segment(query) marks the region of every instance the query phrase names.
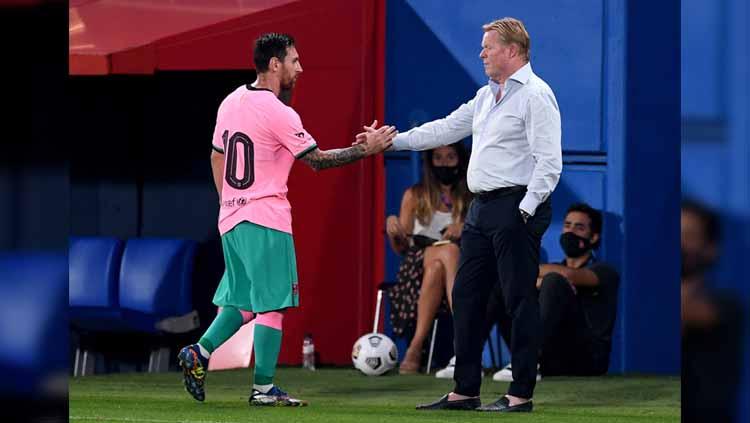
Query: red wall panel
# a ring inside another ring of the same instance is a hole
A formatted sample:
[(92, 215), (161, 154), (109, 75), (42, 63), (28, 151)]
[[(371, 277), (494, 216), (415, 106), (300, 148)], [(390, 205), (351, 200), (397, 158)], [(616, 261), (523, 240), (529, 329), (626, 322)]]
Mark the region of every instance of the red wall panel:
[[(371, 158), (342, 168), (316, 173), (301, 164), (295, 165), (289, 179), (289, 197), (292, 205), (293, 223), (300, 281), (301, 307), (287, 313), (280, 362), (284, 364), (300, 364), (302, 340), (306, 332), (312, 333), (322, 363), (349, 364), (352, 343), (371, 327), (376, 280), (374, 269), (383, 269), (383, 258), (375, 252), (381, 251), (383, 202), (377, 181), (383, 179), (382, 158)], [(251, 43), (260, 33), (268, 31), (287, 32), (294, 35), (304, 71), (295, 90), (294, 105), (307, 128), (324, 150), (349, 146), (362, 125), (377, 117), (382, 123), (382, 110), (376, 111), (376, 97), (381, 94), (374, 83), (375, 43), (376, 32), (374, 10), (368, 1), (330, 0), (301, 2), (237, 19), (223, 25), (198, 31), (180, 39), (165, 40), (156, 45), (158, 69), (233, 68), (251, 67)]]
[[(162, 39), (143, 47), (108, 55), (109, 73), (148, 73), (159, 70), (252, 69), (252, 41), (264, 32), (286, 32), (295, 36), (303, 71), (295, 91), (293, 104), (307, 129), (324, 149), (348, 147), (364, 124), (368, 124), (375, 118), (383, 122), (383, 92), (384, 0), (303, 0)], [(344, 365), (351, 363), (351, 346), (358, 337), (371, 329), (376, 287), (383, 273), (384, 177), (382, 155), (341, 168), (326, 170), (317, 174), (302, 164), (295, 165), (290, 176), (289, 189), (300, 282), (301, 307), (289, 311), (285, 319), (280, 364), (300, 364), (303, 336), (308, 332), (312, 333), (321, 362)]]

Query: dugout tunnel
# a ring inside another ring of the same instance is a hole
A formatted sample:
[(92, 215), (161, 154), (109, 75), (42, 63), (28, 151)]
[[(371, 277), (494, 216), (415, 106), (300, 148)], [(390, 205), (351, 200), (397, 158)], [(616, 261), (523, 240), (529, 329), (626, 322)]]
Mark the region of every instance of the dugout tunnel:
[[(322, 149), (348, 147), (363, 124), (383, 117), (383, 48), (384, 2), (340, 0), (192, 1), (160, 1), (72, 0), (69, 9), (69, 113), (75, 149), (71, 166), (71, 232), (73, 236), (160, 237), (188, 238), (198, 242), (192, 298), (205, 330), (215, 313), (210, 301), (224, 266), (216, 223), (218, 209), (208, 160), (216, 111), (222, 99), (240, 84), (253, 82), (252, 41), (264, 32), (285, 32), (294, 36), (304, 71), (298, 83), (291, 103)], [(306, 332), (313, 334), (321, 363), (350, 364), (351, 344), (372, 326), (375, 288), (383, 273), (384, 170), (382, 157), (375, 156), (346, 167), (316, 173), (303, 165), (294, 166), (288, 183), (300, 282), (300, 307), (286, 314), (280, 364), (298, 364), (301, 360), (300, 346)]]

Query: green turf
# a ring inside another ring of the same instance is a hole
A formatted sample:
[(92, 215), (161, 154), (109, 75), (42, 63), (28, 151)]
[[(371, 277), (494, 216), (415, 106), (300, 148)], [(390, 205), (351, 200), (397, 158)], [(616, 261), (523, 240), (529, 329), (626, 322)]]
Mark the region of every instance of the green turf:
[[(293, 368), (278, 369), (276, 383), (293, 395), (309, 401), (311, 406), (303, 408), (284, 408), (248, 407), (249, 370), (213, 372), (208, 375), (205, 403), (197, 403), (183, 390), (179, 373), (149, 374), (117, 374), (70, 379), (70, 422), (138, 422), (155, 423), (200, 422), (347, 422), (362, 423), (495, 421), (499, 419), (527, 422), (679, 422), (679, 377), (648, 377), (546, 378), (538, 384), (534, 399), (535, 409), (534, 413), (511, 416), (473, 412), (415, 411), (415, 404), (434, 400), (452, 388), (452, 381), (423, 375), (367, 377), (354, 370), (342, 369), (322, 369), (314, 372)], [(493, 382), (489, 376), (483, 380), (482, 397), (485, 403), (493, 400), (507, 388), (507, 384)]]

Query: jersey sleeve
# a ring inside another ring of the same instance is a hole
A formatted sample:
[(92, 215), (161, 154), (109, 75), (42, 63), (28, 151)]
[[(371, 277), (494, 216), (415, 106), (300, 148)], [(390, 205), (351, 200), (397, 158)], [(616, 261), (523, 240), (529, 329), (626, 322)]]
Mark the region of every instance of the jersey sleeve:
[(283, 147), (287, 149), (297, 160), (316, 148), (317, 144), (313, 137), (303, 128), (301, 120), (298, 114), (292, 108), (287, 108), (279, 111), (279, 117), (273, 125), (275, 134), (278, 138)]

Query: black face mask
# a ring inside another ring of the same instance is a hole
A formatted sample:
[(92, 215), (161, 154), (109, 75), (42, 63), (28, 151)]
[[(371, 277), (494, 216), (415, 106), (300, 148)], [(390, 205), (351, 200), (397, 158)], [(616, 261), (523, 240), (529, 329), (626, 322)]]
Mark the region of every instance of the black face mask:
[(582, 256), (592, 248), (590, 241), (571, 232), (567, 232), (560, 235), (560, 244), (566, 256), (572, 258), (577, 258)]
[(444, 185), (452, 185), (456, 183), (459, 179), (459, 170), (458, 166), (442, 166), (438, 167), (432, 167), (433, 173), (440, 183)]

